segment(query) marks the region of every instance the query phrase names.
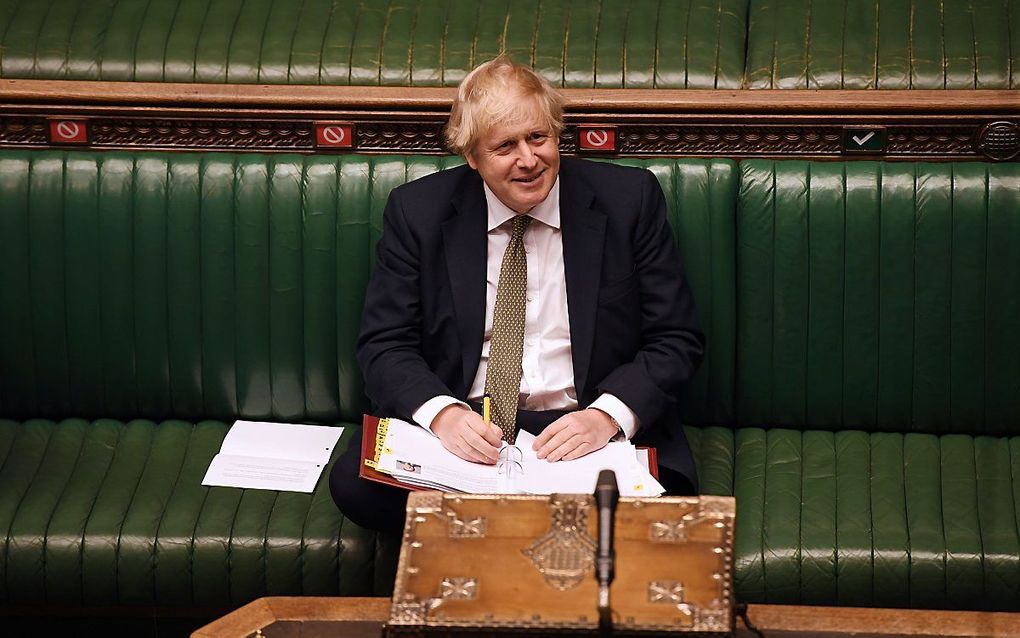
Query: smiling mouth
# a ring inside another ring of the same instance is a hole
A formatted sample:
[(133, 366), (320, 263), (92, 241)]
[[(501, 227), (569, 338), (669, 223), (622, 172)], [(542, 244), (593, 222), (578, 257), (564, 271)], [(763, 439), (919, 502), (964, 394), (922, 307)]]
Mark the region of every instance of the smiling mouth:
[(512, 181), (523, 183), (532, 183), (538, 179), (543, 175), (545, 171), (543, 170), (533, 176), (524, 178), (516, 178)]

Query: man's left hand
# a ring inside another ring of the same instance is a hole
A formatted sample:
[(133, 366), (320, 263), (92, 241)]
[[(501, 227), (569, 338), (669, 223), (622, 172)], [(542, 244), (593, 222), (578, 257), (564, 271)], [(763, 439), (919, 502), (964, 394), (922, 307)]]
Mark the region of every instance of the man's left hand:
[(562, 460), (572, 460), (603, 448), (618, 431), (618, 427), (609, 415), (597, 409), (586, 409), (564, 415), (546, 427), (536, 439), (533, 446), (539, 459), (545, 459), (551, 462)]

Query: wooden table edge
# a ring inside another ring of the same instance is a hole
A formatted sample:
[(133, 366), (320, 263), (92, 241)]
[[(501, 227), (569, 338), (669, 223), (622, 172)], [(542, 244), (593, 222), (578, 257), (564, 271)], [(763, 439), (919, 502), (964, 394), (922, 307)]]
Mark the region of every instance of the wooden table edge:
[[(1020, 612), (991, 612), (781, 605), (752, 604), (748, 606), (748, 617), (751, 623), (767, 637), (781, 631), (782, 635), (827, 636), (879, 636), (900, 637), (923, 636), (951, 636), (963, 638), (1020, 638)], [(388, 619), (391, 599), (380, 597), (267, 597), (256, 600), (195, 631), (191, 638), (245, 638), (275, 621), (356, 621), (384, 623)], [(743, 622), (737, 620), (737, 635), (749, 635)]]

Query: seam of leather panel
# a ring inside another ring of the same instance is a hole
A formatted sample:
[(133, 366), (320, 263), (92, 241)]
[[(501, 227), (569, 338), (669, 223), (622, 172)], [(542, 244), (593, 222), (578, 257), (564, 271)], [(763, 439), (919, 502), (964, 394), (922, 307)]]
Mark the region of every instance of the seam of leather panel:
[[(116, 600), (121, 600), (120, 591), (120, 562), (121, 544), (125, 522), (137, 495), (140, 484), (143, 477), (154, 447), (154, 443), (156, 436), (154, 431), (148, 440), (148, 449), (145, 460), (135, 482), (131, 498), (128, 502), (124, 510), (124, 517), (119, 523), (116, 542), (113, 559), (114, 572), (113, 587), (116, 593)], [(154, 421), (153, 423), (153, 430), (158, 426)], [(125, 423), (126, 428), (129, 423)]]
[[(809, 423), (809, 402), (811, 378), (808, 372), (810, 368), (811, 341), (812, 291), (811, 280), (812, 270), (810, 266), (812, 249), (811, 234), (811, 195), (812, 163), (808, 162), (805, 167), (806, 171), (804, 184), (806, 188), (805, 215), (805, 245), (807, 270), (806, 309), (804, 336), (804, 386), (803, 409), (804, 420)], [(808, 24), (810, 24), (810, 10), (811, 4), (809, 0), (809, 9)], [(802, 442), (802, 458), (803, 456), (803, 440)]]
[(990, 173), (988, 164), (984, 164), (984, 191), (983, 195), (985, 261), (984, 266), (984, 277), (982, 277), (983, 295), (982, 314), (983, 348), (982, 352), (983, 358), (982, 370), (984, 375), (982, 394), (982, 421), (984, 425), (984, 431), (988, 431), (990, 427), (990, 416), (988, 400), (989, 382), (990, 377), (988, 373), (988, 351), (989, 316), (988, 281), (990, 251), (988, 247), (988, 229), (990, 221), (989, 207), (990, 189)]
[(103, 55), (107, 49), (107, 37), (114, 32), (111, 28), (116, 12), (116, 7), (114, 4), (106, 14), (106, 22), (100, 33), (102, 33), (102, 39), (96, 48), (99, 56), (96, 61), (98, 80), (116, 80), (119, 78), (111, 78), (105, 75), (103, 68), (105, 59)]
[(142, 28), (146, 21), (150, 9), (154, 0), (147, 0), (145, 8), (142, 11), (139, 19), (135, 26), (135, 31), (134, 40), (130, 49), (131, 58), (129, 62), (131, 67), (130, 73), (132, 82), (137, 80), (138, 53), (137, 53), (138, 45)]
[[(1010, 475), (1010, 485), (1013, 486), (1020, 484), (1020, 476), (1016, 475), (1013, 471), (1015, 464), (1012, 453), (1012, 446), (1009, 444), (1011, 439), (1007, 437), (1003, 439), (1005, 445)], [(1017, 502), (1015, 490), (1012, 489), (1008, 491), (1013, 506), (1014, 516), (1014, 527), (1018, 540), (1020, 540), (1020, 510), (1018, 510), (1019, 503)], [(1014, 437), (1015, 440), (1019, 437)]]
[(944, 548), (942, 564), (943, 584), (943, 600), (949, 602), (948, 564), (950, 559), (950, 551), (946, 522), (946, 516), (947, 512), (944, 506), (944, 494), (943, 483), (942, 460), (943, 455), (942, 444), (943, 435), (935, 434), (937, 444), (935, 448), (938, 454), (938, 463), (937, 467), (938, 475), (938, 488), (940, 509), (942, 516), (941, 524), (942, 536), (942, 543)]
[[(386, 10), (383, 19), (382, 29), (380, 30), (379, 41), (376, 57), (378, 63), (376, 73), (376, 86), (383, 86), (383, 70), (385, 62), (384, 57), (385, 45), (390, 24), (390, 18), (393, 8), (393, 0), (386, 0)], [(302, 0), (302, 9), (306, 0)]]
[(811, 75), (811, 47), (813, 4), (813, 0), (807, 0), (807, 13), (805, 22), (804, 43), (804, 65), (803, 72), (804, 80), (803, 84), (804, 88), (812, 88)]
[[(553, 88), (566, 88), (567, 84), (567, 65), (569, 46), (568, 47), (569, 39), (572, 4), (568, 2), (566, 6), (566, 10), (564, 15), (563, 28), (563, 44), (560, 51), (560, 80), (559, 87)], [(656, 50), (656, 63), (657, 61), (658, 50)]]
[(0, 34), (0, 73), (2, 73), (5, 56), (6, 46), (6, 37), (10, 30), (11, 25), (16, 19), (22, 5), (18, 5), (11, 14), (5, 26), (2, 34)]
[(165, 335), (165, 344), (167, 351), (166, 365), (167, 379), (167, 396), (169, 408), (173, 413), (178, 413), (175, 403), (174, 372), (174, 363), (172, 337), (173, 327), (172, 314), (170, 310), (171, 303), (171, 258), (170, 207), (170, 191), (172, 187), (172, 173), (171, 169), (172, 157), (167, 157), (165, 163), (165, 181), (166, 187), (163, 210), (163, 231), (165, 244), (164, 257), (164, 288), (167, 292), (167, 302), (164, 306), (165, 321), (167, 327)]
[[(91, 521), (95, 506), (99, 496), (113, 466), (116, 458), (116, 448), (119, 447), (121, 435), (126, 426), (123, 422), (119, 422), (121, 426), (116, 429), (116, 440), (114, 443), (114, 450), (111, 454), (102, 478), (96, 483), (97, 489), (93, 496), (91, 504), (82, 526), (81, 541), (81, 546), (82, 550), (79, 554), (79, 560), (80, 570), (79, 577), (81, 581), (82, 592), (86, 592), (87, 582), (86, 584), (83, 556), (89, 522)], [(90, 421), (89, 427), (95, 427), (96, 421)]]
[(137, 414), (141, 403), (141, 389), (138, 380), (138, 356), (139, 346), (138, 331), (139, 303), (137, 291), (138, 287), (138, 269), (134, 267), (137, 259), (136, 243), (137, 239), (136, 219), (137, 215), (134, 208), (137, 201), (138, 185), (138, 155), (132, 155), (129, 193), (131, 210), (130, 221), (130, 241), (131, 287), (130, 291), (131, 303), (131, 375), (134, 384), (133, 403), (131, 410)]
[[(529, 66), (534, 67), (534, 60), (538, 58), (539, 54), (539, 28), (542, 23), (542, 0), (539, 0), (539, 6), (534, 8), (534, 22), (531, 26), (531, 49)], [(477, 7), (474, 12), (474, 33), (471, 37), (471, 58), (472, 66), (478, 63), (474, 58), (474, 54), (478, 44), (478, 14), (480, 10), (481, 3), (479, 1), (475, 6)], [(623, 46), (626, 47), (626, 34), (624, 33)], [(624, 49), (624, 60), (626, 60), (626, 53)]]
[(846, 309), (848, 305), (847, 294), (847, 201), (848, 193), (846, 167), (845, 161), (841, 166), (841, 177), (842, 193), (841, 197), (842, 219), (842, 266), (841, 271), (842, 287), (840, 321), (840, 372), (841, 376), (840, 389), (839, 424), (841, 428), (847, 423), (846, 392), (847, 383), (846, 376), (846, 361), (847, 357), (846, 350), (847, 339), (846, 328)]
[[(263, 73), (263, 53), (265, 49), (265, 40), (269, 30), (269, 26), (273, 11), (272, 5), (266, 10), (266, 16), (263, 22), (261, 36), (259, 39), (259, 46), (258, 53), (252, 59), (255, 66), (255, 78), (258, 83), (263, 83), (264, 81), (262, 77)], [(240, 13), (243, 13), (243, 4)]]
[[(193, 566), (195, 562), (195, 549), (198, 525), (201, 519), (201, 514), (205, 507), (210, 492), (210, 488), (206, 487), (202, 496), (202, 503), (195, 509), (196, 513), (192, 527), (191, 536), (187, 549), (188, 557), (190, 588), (190, 598), (193, 605), (195, 599), (194, 576)], [(187, 460), (189, 449), (186, 449), (183, 459), (182, 468)], [(193, 437), (189, 436), (188, 444), (190, 448)], [(194, 424), (193, 430), (197, 428), (200, 422)]]
[[(287, 64), (287, 82), (290, 83), (293, 69), (293, 62), (294, 44), (302, 23), (301, 19), (307, 4), (307, 0), (301, 0), (301, 6), (298, 10), (295, 18), (294, 25), (290, 40)], [(384, 36), (385, 38), (385, 29)]]
[(769, 386), (770, 394), (767, 418), (770, 424), (774, 424), (776, 411), (775, 402), (775, 352), (776, 330), (776, 272), (777, 268), (775, 263), (776, 247), (776, 227), (777, 173), (779, 169), (776, 162), (772, 160), (771, 165), (772, 188), (770, 196), (771, 212), (770, 228), (771, 232), (771, 242), (770, 246), (772, 263), (770, 270), (770, 299), (771, 305), (769, 330), (770, 334), (769, 375), (771, 379)]
[[(167, 511), (180, 481), (183, 470), (188, 459), (188, 453), (196, 427), (196, 423), (188, 423), (190, 427), (187, 434), (187, 441), (180, 456), (180, 464), (171, 487), (168, 492), (160, 514), (159, 519), (155, 526), (155, 531), (151, 545), (152, 550), (151, 561), (153, 593), (153, 601), (158, 605), (160, 601), (159, 587), (156, 575), (158, 564), (158, 553), (160, 534)], [(193, 548), (193, 541), (189, 546)], [(189, 556), (193, 551), (189, 549)], [(191, 538), (194, 539), (194, 531)], [(156, 427), (161, 427), (158, 423)]]
[(911, 166), (913, 173), (912, 213), (911, 258), (911, 283), (912, 287), (911, 302), (911, 338), (910, 393), (910, 402), (908, 431), (914, 431), (917, 422), (915, 413), (916, 373), (917, 325), (917, 302), (916, 298), (917, 284), (917, 248), (918, 220), (920, 213), (918, 209), (917, 183), (918, 179), (917, 163)]
[[(688, 0), (687, 5), (687, 12), (685, 20), (687, 31), (685, 34), (683, 42), (683, 74), (684, 78), (683, 87), (688, 89), (690, 85), (688, 61), (688, 52), (690, 40), (690, 19), (692, 10), (693, 0)], [(745, 43), (747, 38), (747, 22), (745, 17)], [(746, 46), (745, 49), (745, 58), (744, 65), (746, 69)], [(750, 11), (748, 7), (745, 12)]]
[[(953, 264), (954, 260), (956, 208), (955, 203), (956, 175), (953, 163), (949, 163), (949, 219), (948, 284), (948, 302), (947, 306), (949, 319), (945, 337), (947, 344), (948, 359), (947, 382), (947, 401), (948, 405), (947, 426), (951, 432), (954, 428), (954, 419), (953, 384), (953, 329), (952, 312), (954, 307), (953, 282)], [(978, 431), (982, 429), (978, 423)]]
[(71, 35), (77, 31), (78, 21), (81, 15), (85, 3), (80, 3), (75, 9), (75, 14), (71, 21), (68, 33), (68, 37), (64, 47), (64, 55), (63, 62), (61, 66), (62, 72), (60, 75), (62, 79), (67, 79), (70, 71), (70, 51)]
[(981, 505), (981, 500), (979, 496), (980, 485), (979, 480), (979, 474), (980, 462), (976, 437), (971, 437), (971, 449), (974, 460), (975, 473), (973, 478), (974, 490), (974, 495), (975, 518), (978, 543), (980, 547), (980, 568), (982, 576), (982, 589), (983, 599), (988, 596), (987, 580), (988, 572), (986, 568), (986, 561), (985, 538), (982, 528)]
[[(842, 34), (840, 43), (839, 66), (839, 74), (840, 76), (839, 89), (846, 89), (846, 55), (845, 51), (846, 43), (846, 16), (848, 7), (848, 3), (844, 0), (840, 32)], [(877, 30), (876, 32), (876, 42), (877, 40)], [(844, 179), (845, 177), (845, 167), (844, 169)]]
[[(67, 491), (67, 488), (84, 455), (85, 449), (85, 443), (87, 439), (87, 431), (83, 431), (82, 437), (79, 442), (79, 451), (74, 465), (68, 473), (64, 486), (61, 490), (59, 496), (55, 499), (53, 507), (48, 518), (42, 534), (42, 549), (41, 547), (43, 601), (50, 599), (46, 587), (47, 581), (46, 577), (47, 551), (49, 536), (49, 529), (53, 519)], [(87, 430), (92, 425), (91, 421), (84, 426), (83, 430)], [(67, 420), (61, 422), (66, 424)], [(84, 526), (83, 528), (83, 538), (84, 536)]]
[[(407, 68), (408, 86), (415, 86), (413, 75), (414, 71), (414, 49), (415, 51), (417, 25), (421, 10), (421, 1), (415, 3), (415, 10), (411, 21), (410, 32), (406, 56)], [(331, 15), (332, 13), (332, 5), (331, 7)]]
[[(332, 24), (335, 13), (337, 2), (334, 0), (330, 5), (329, 12), (325, 20), (322, 37), (321, 37), (318, 51), (319, 57), (318, 69), (316, 75), (316, 85), (322, 85), (322, 73), (324, 62), (326, 58), (326, 43)], [(233, 30), (231, 33), (231, 40), (233, 35)], [(235, 31), (236, 29), (236, 20), (235, 22)], [(413, 86), (413, 77), (411, 83)], [(238, 15), (241, 15), (239, 10)]]
[(974, 1), (970, 0), (969, 4), (972, 34), (973, 38), (973, 55), (972, 59), (973, 69), (973, 88), (976, 89), (980, 88), (979, 79), (979, 70), (978, 66), (979, 62), (978, 49), (978, 31), (977, 26), (974, 21)]
[(1013, 3), (1008, 0), (1005, 0), (1007, 37), (1007, 77), (1006, 81), (1008, 88), (1019, 88), (1014, 86), (1013, 81), (1014, 74), (1013, 72), (1015, 56), (1020, 56), (1020, 51), (1012, 51), (1012, 30), (1011, 26), (1013, 22), (1012, 13)]
[(443, 8), (443, 25), (442, 34), (440, 42), (439, 61), (439, 86), (446, 86), (445, 75), (446, 77), (446, 59), (447, 39), (450, 21), (449, 17), (450, 9), (450, 5), (448, 1)]
[(884, 170), (881, 164), (877, 165), (875, 173), (876, 178), (878, 227), (877, 232), (878, 245), (875, 250), (878, 256), (876, 274), (877, 279), (876, 306), (876, 320), (877, 324), (875, 342), (876, 351), (875, 364), (875, 387), (873, 411), (873, 419), (870, 427), (875, 429), (880, 422), (880, 411), (882, 391), (882, 332), (880, 328), (882, 316), (882, 282), (883, 276), (882, 265), (884, 260), (883, 249), (883, 214)]
[(26, 270), (28, 282), (29, 300), (26, 307), (31, 327), (31, 339), (32, 345), (31, 354), (34, 385), (33, 383), (34, 404), (35, 410), (40, 411), (40, 400), (38, 388), (39, 384), (38, 337), (35, 318), (37, 314), (32, 299), (31, 291), (35, 289), (32, 274), (32, 227), (31, 223), (32, 213), (32, 188), (35, 160), (29, 159), (26, 177), (27, 183), (25, 190), (26, 203), (25, 208), (25, 226), (27, 237), (25, 254), (26, 258)]
[(598, 67), (600, 34), (600, 30), (602, 19), (602, 13), (603, 5), (605, 0), (598, 0), (598, 10), (594, 22), (594, 43), (592, 59), (592, 88), (598, 88)]
[[(272, 254), (271, 236), (272, 232), (271, 190), (273, 183), (273, 170), (275, 166), (275, 159), (271, 159), (266, 162), (266, 187), (265, 191), (266, 229), (266, 270), (267, 308), (269, 312), (267, 355), (266, 366), (268, 371), (269, 413), (273, 418), (277, 416), (273, 410), (272, 337), (272, 276), (271, 272)], [(232, 248), (233, 256), (231, 267), (232, 289), (237, 290), (237, 271), (238, 261), (237, 256), (238, 234), (238, 159), (236, 154), (229, 158), (231, 166), (231, 203), (230, 207)], [(238, 300), (235, 294), (233, 300), (234, 317), (232, 322), (234, 381), (234, 405), (239, 416), (243, 409), (241, 404), (242, 394), (240, 386), (241, 376), (238, 372), (237, 354), (239, 350), (237, 323)]]
[[(720, 38), (722, 18), (722, 0), (717, 0), (716, 5), (715, 36), (715, 51), (712, 88), (718, 88), (719, 69), (721, 48), (720, 43)], [(691, 28), (688, 21), (688, 29)]]
[(12, 588), (11, 583), (7, 582), (10, 577), (10, 572), (8, 568), (10, 557), (10, 536), (11, 530), (31, 485), (39, 474), (42, 465), (53, 439), (53, 430), (55, 427), (55, 423), (51, 421), (54, 425), (49, 429), (45, 446), (39, 456), (39, 462), (33, 474), (33, 481), (27, 483), (17, 505), (12, 511), (10, 519), (10, 524), (6, 530), (0, 530), (3, 536), (0, 540), (2, 544), (3, 562), (4, 566), (3, 576), (5, 580), (4, 586), (5, 592), (9, 592)]
[(907, 474), (908, 451), (907, 447), (906, 434), (900, 432), (900, 476), (903, 498), (903, 513), (904, 531), (906, 539), (906, 595), (908, 603), (913, 601), (913, 545), (911, 537), (911, 529), (908, 502), (909, 502)]
[(914, 16), (915, 10), (914, 1), (910, 0), (910, 6), (908, 26), (907, 49), (907, 89), (914, 89), (914, 68), (913, 47), (914, 25)]
[[(100, 347), (99, 354), (100, 398), (101, 409), (103, 414), (109, 414), (109, 398), (106, 349), (104, 341), (104, 305), (101, 298), (97, 300), (96, 313), (98, 322)], [(95, 196), (96, 200), (96, 213), (93, 219), (96, 226), (96, 238), (102, 238), (102, 187), (105, 156), (100, 155), (95, 160), (96, 170), (95, 176), (96, 182)], [(96, 290), (101, 291), (105, 287), (101, 257), (98, 257), (96, 267)]]
[(880, 10), (881, 0), (874, 0), (875, 14), (875, 33), (874, 66), (873, 85), (864, 88), (878, 89), (880, 84), (879, 77), (879, 65), (881, 47)]
[[(161, 80), (166, 81), (167, 49), (168, 49), (171, 36), (174, 30), (174, 26), (180, 11), (182, 0), (176, 0), (173, 14), (170, 20), (170, 26), (167, 30), (163, 45), (163, 55), (160, 73)], [(193, 80), (197, 72), (197, 39), (196, 41), (196, 56), (193, 74)], [(137, 59), (136, 61), (136, 69), (137, 67)], [(227, 50), (229, 51), (229, 45)]]
[(67, 409), (70, 411), (73, 401), (73, 395), (71, 389), (71, 353), (69, 333), (69, 318), (68, 307), (67, 262), (68, 251), (67, 246), (67, 209), (68, 205), (67, 196), (68, 171), (67, 162), (68, 153), (64, 152), (61, 158), (61, 241), (63, 285), (62, 296), (64, 305), (63, 320), (63, 334), (65, 353), (67, 364), (65, 371)]
[(868, 457), (868, 509), (869, 521), (868, 532), (870, 544), (870, 575), (871, 591), (868, 600), (869, 604), (874, 604), (875, 596), (875, 542), (874, 538), (875, 524), (875, 509), (873, 501), (874, 465), (873, 444), (874, 433), (866, 433)]

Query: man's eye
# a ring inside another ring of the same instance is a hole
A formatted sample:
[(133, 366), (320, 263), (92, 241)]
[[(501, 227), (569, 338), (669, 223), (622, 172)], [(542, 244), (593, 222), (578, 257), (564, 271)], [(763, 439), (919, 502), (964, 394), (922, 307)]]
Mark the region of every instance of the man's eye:
[(545, 140), (549, 136), (545, 133), (533, 133), (530, 137), (532, 141), (536, 142), (540, 142)]

